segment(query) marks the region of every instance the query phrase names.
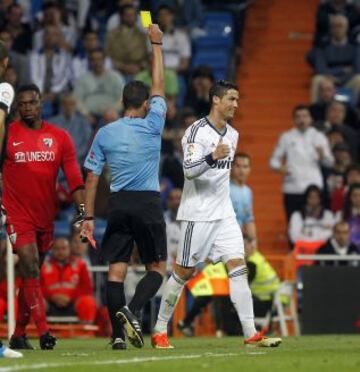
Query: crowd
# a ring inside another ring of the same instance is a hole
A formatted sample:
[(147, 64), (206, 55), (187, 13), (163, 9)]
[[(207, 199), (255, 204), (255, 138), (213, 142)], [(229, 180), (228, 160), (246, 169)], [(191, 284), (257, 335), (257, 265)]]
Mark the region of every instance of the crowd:
[[(360, 173), (359, 154), (360, 126), (359, 67), (360, 47), (359, 43), (360, 5), (359, 1), (335, 0), (327, 0), (319, 5), (316, 16), (316, 29), (313, 46), (306, 57), (313, 70), (310, 93), (311, 103), (296, 106), (293, 111), (293, 128), (281, 134), (270, 160), (270, 167), (283, 175), (283, 188), (284, 204), (288, 225), (288, 234), (291, 247), (306, 246), (320, 248), (319, 253), (360, 254), (360, 220), (359, 205)], [(339, 230), (348, 235), (346, 239), (338, 239)]]

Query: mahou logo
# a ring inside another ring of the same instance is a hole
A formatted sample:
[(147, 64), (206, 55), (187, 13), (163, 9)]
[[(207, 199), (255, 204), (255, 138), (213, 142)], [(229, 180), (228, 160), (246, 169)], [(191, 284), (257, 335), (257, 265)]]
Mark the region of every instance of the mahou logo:
[(43, 141), (46, 146), (50, 148), (52, 147), (53, 143), (53, 139), (51, 138), (44, 138)]

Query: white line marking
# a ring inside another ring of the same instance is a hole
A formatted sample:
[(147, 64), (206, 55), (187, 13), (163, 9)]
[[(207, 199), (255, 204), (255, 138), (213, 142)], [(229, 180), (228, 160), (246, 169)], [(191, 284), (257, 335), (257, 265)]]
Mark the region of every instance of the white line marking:
[(132, 364), (148, 362), (165, 361), (171, 360), (192, 359), (196, 359), (204, 357), (210, 357), (214, 358), (221, 357), (237, 356), (241, 354), (233, 353), (224, 353), (220, 354), (208, 353), (203, 354), (183, 355), (174, 356), (156, 357), (137, 357), (129, 359), (121, 359), (102, 361), (90, 361), (67, 363), (42, 363), (30, 365), (17, 365), (6, 367), (0, 368), (0, 372), (8, 372), (23, 371), (54, 368), (61, 367), (86, 366), (87, 365), (113, 365)]

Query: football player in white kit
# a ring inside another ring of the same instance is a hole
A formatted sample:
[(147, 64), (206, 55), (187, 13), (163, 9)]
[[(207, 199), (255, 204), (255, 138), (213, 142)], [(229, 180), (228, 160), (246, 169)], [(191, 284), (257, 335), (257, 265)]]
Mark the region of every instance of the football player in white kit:
[(267, 338), (255, 329), (252, 298), (247, 279), (247, 269), (244, 257), (244, 246), (242, 234), (236, 219), (230, 196), (230, 171), (238, 140), (238, 132), (227, 122), (233, 118), (235, 110), (238, 106), (239, 94), (237, 86), (229, 82), (221, 80), (215, 83), (210, 92), (211, 109), (209, 115), (193, 123), (186, 131), (182, 140), (184, 155), (184, 161), (183, 165), (185, 181), (181, 202), (177, 217), (181, 222), (181, 236), (177, 256), (175, 268), (164, 289), (157, 321), (151, 338), (152, 346), (159, 349), (169, 349), (174, 347), (169, 344), (167, 333), (167, 326), (186, 281), (193, 275), (196, 265), (208, 258), (215, 263), (221, 261), (226, 265), (229, 279), (230, 296), (241, 322), (244, 335), (244, 344), (267, 347), (278, 346), (281, 342), (281, 338)]

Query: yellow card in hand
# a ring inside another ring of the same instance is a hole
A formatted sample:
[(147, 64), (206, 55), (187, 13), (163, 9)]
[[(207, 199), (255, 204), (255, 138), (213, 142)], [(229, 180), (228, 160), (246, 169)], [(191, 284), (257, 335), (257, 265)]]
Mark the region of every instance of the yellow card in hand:
[(150, 11), (141, 11), (140, 14), (142, 25), (144, 28), (148, 28), (152, 23), (152, 19)]

